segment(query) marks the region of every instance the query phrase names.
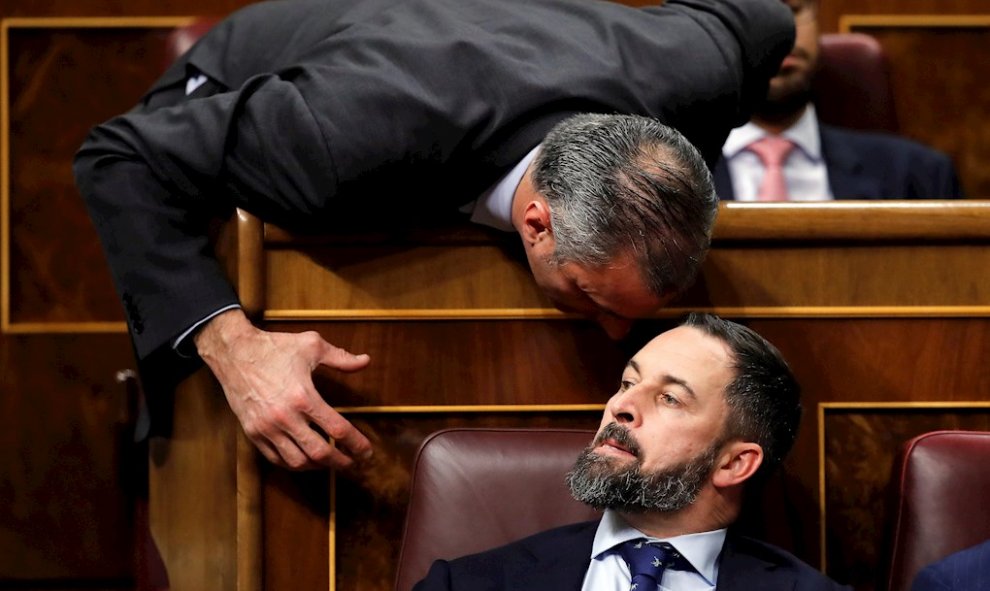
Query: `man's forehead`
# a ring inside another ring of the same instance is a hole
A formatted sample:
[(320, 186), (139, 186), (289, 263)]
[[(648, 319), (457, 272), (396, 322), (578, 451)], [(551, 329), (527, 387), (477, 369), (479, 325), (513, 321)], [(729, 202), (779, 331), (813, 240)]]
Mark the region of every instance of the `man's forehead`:
[(640, 373), (662, 372), (681, 373), (678, 377), (686, 380), (695, 379), (706, 379), (710, 376), (730, 368), (731, 356), (728, 345), (718, 338), (693, 327), (687, 326), (678, 326), (655, 337), (637, 352), (630, 361), (629, 367)]

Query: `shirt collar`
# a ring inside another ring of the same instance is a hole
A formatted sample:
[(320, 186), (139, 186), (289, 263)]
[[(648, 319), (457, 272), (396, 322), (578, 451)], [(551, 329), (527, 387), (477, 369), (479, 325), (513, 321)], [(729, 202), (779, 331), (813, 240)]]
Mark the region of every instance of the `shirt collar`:
[[(809, 103), (801, 117), (789, 128), (780, 135), (791, 140), (810, 159), (814, 161), (820, 161), (822, 157), (820, 133), (815, 110), (813, 105)], [(733, 157), (753, 142), (770, 134), (752, 122), (748, 123), (731, 131), (723, 146), (723, 155), (727, 158)]]
[(528, 167), (536, 156), (540, 146), (537, 145), (497, 182), (480, 196), (474, 203), (470, 218), (471, 222), (489, 226), (502, 231), (514, 231), (511, 219), (512, 203), (517, 188)]
[(616, 546), (630, 540), (646, 537), (649, 542), (667, 542), (674, 546), (680, 554), (690, 562), (709, 585), (716, 586), (717, 560), (723, 546), (727, 532), (725, 528), (712, 531), (677, 536), (669, 538), (656, 538), (645, 534), (628, 525), (617, 512), (607, 508), (596, 532), (591, 555), (592, 560), (599, 559)]

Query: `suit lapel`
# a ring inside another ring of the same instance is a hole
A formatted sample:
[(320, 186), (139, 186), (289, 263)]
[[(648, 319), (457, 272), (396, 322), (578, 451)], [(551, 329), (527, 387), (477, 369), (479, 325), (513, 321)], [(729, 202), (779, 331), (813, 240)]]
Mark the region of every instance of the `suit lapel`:
[(820, 125), (820, 132), (823, 157), (827, 167), (829, 184), (833, 195), (837, 199), (876, 199), (882, 197), (882, 190), (879, 180), (864, 174), (863, 160), (866, 156), (858, 152), (854, 143), (844, 140), (841, 133), (825, 125)]
[(506, 589), (545, 589), (559, 591), (580, 591), (589, 565), (593, 541), (598, 525), (596, 520), (572, 535), (555, 538), (552, 544), (531, 548), (530, 553), (533, 558), (532, 562), (521, 565), (506, 573)]
[(728, 169), (726, 157), (722, 156), (717, 162), (712, 172), (717, 196), (722, 200), (735, 200), (734, 188), (731, 180), (731, 176)]

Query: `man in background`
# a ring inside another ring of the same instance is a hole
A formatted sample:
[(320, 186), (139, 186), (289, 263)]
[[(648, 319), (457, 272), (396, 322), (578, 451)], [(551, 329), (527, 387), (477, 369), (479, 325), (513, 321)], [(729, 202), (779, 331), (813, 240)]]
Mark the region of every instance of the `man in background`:
[(745, 201), (818, 201), (836, 199), (924, 199), (959, 198), (963, 196), (955, 170), (948, 156), (913, 141), (891, 135), (848, 130), (819, 123), (811, 99), (812, 82), (818, 66), (819, 49), (818, 0), (785, 0), (793, 12), (796, 28), (796, 39), (793, 51), (784, 59), (778, 74), (772, 79), (766, 100), (758, 106), (750, 122), (731, 132), (722, 149), (724, 157), (714, 171), (717, 192), (721, 199)]
[(679, 326), (656, 337), (631, 358), (622, 375), (618, 391), (607, 403), (598, 433), (590, 446), (581, 454), (567, 480), (574, 498), (605, 512), (600, 520), (556, 528), (490, 551), (453, 560), (436, 562), (415, 591), (506, 591), (548, 589), (559, 591), (651, 591), (750, 590), (832, 591), (844, 588), (783, 550), (732, 531), (742, 509), (744, 490), (781, 463), (794, 442), (801, 414), (798, 384), (779, 352), (755, 332), (713, 315), (693, 314)]

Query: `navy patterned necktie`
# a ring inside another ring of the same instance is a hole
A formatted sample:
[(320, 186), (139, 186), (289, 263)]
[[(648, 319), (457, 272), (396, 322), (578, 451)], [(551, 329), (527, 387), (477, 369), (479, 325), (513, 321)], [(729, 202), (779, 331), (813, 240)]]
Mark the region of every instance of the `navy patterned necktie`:
[(626, 541), (618, 547), (618, 551), (629, 566), (631, 577), (630, 591), (655, 591), (662, 580), (664, 570), (668, 568), (693, 571), (694, 569), (686, 559), (672, 546), (666, 542), (650, 544), (643, 539)]

